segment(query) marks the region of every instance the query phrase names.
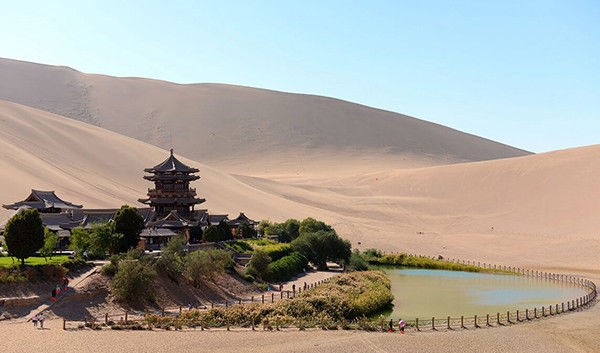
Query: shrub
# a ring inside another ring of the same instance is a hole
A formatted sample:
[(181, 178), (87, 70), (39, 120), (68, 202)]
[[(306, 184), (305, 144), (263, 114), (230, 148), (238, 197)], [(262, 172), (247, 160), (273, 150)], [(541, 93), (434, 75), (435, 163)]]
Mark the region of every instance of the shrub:
[(238, 253), (242, 253), (249, 254), (253, 252), (253, 247), (246, 241), (235, 241), (231, 242), (228, 242), (224, 244), (226, 247)]
[(272, 261), (280, 260), (281, 258), (290, 254), (294, 251), (293, 250), (290, 244), (282, 243), (277, 243), (275, 244), (267, 245), (259, 247), (258, 249), (266, 253), (270, 257)]
[(203, 278), (205, 278), (214, 281), (216, 274), (223, 273), (225, 269), (231, 267), (233, 263), (231, 255), (228, 251), (217, 249), (216, 250), (196, 251), (186, 255), (183, 274), (194, 286), (199, 286)]
[(269, 274), (267, 279), (273, 281), (286, 281), (290, 279), (296, 275), (301, 272), (307, 267), (308, 263), (308, 259), (303, 255), (297, 252), (291, 253), (291, 254), (269, 264), (268, 269)]
[(155, 273), (150, 266), (147, 265), (138, 260), (124, 260), (119, 262), (118, 269), (113, 279), (112, 284), (113, 292), (118, 300), (126, 302), (130, 302), (135, 299), (144, 298), (152, 300), (154, 298), (152, 282), (155, 277)]
[(47, 258), (52, 256), (52, 254), (55, 249), (58, 242), (58, 235), (54, 233), (47, 228), (44, 228), (44, 244), (40, 250), (39, 251), (41, 256), (43, 256), (46, 260), (47, 262)]
[(231, 230), (227, 224), (222, 220), (217, 226), (211, 225), (206, 228), (203, 235), (206, 242), (217, 242), (222, 241), (229, 240), (233, 238)]
[(363, 255), (357, 250), (355, 250), (350, 257), (348, 266), (349, 270), (354, 271), (365, 271), (369, 269), (369, 266), (367, 261)]
[(252, 256), (246, 270), (246, 274), (258, 278), (262, 279), (266, 279), (269, 275), (269, 265), (271, 261), (271, 257), (265, 252), (261, 250), (256, 250)]

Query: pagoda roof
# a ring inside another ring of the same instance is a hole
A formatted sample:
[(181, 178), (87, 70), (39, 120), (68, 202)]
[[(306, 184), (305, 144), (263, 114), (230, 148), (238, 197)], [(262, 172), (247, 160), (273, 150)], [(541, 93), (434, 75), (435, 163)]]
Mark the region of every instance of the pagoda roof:
[(242, 212), (238, 215), (238, 217), (228, 222), (228, 225), (233, 226), (238, 226), (242, 224), (247, 224), (251, 226), (258, 224), (259, 223), (249, 218)]
[(189, 205), (196, 204), (200, 204), (206, 201), (205, 199), (195, 198), (189, 198), (159, 197), (152, 197), (154, 198), (138, 199), (139, 202), (146, 204), (167, 204), (165, 205), (174, 204)]
[(222, 221), (228, 222), (229, 220), (228, 215), (226, 214), (220, 214), (222, 215), (216, 214), (209, 214), (208, 217), (208, 224), (211, 225), (217, 225)]
[(170, 149), (170, 156), (166, 160), (159, 164), (151, 168), (144, 169), (144, 171), (151, 173), (176, 172), (187, 173), (195, 173), (199, 171), (199, 169), (187, 166), (176, 158), (173, 153), (173, 149)]
[(25, 200), (14, 203), (13, 204), (3, 205), (4, 208), (16, 210), (24, 206), (28, 207), (35, 208), (42, 211), (51, 208), (67, 210), (68, 209), (79, 209), (83, 207), (82, 205), (76, 205), (70, 202), (60, 199), (55, 193), (55, 191), (44, 191), (32, 189), (30, 194)]
[(181, 228), (197, 226), (198, 222), (185, 218), (178, 214), (176, 210), (171, 210), (164, 218), (153, 221), (148, 223), (146, 227), (158, 228), (181, 229)]

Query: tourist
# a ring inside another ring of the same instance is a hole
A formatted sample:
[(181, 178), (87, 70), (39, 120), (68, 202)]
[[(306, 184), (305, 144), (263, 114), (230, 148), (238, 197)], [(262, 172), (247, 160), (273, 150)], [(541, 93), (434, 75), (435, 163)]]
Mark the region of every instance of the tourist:
[(66, 290), (68, 287), (69, 281), (67, 277), (65, 277), (67, 276), (63, 277), (63, 290)]
[(398, 321), (400, 333), (402, 334), (406, 333), (404, 332), (406, 324), (406, 323), (403, 319), (399, 319), (399, 323)]
[(39, 322), (40, 324), (40, 328), (43, 329), (44, 327), (44, 323), (45, 317), (43, 313), (40, 313), (38, 317)]
[(390, 319), (389, 324), (389, 328), (388, 332), (394, 332), (393, 325), (393, 319)]
[(57, 293), (56, 292), (56, 288), (53, 288), (51, 294), (51, 299), (52, 301), (56, 301), (56, 297)]
[(56, 296), (59, 296), (61, 291), (61, 288), (57, 283), (56, 288)]
[(84, 261), (87, 261), (88, 255), (87, 251), (86, 249), (83, 253), (83, 257)]
[(281, 282), (279, 285), (279, 291), (282, 292), (283, 290), (283, 285)]
[(35, 328), (37, 328), (38, 322), (39, 317), (37, 313), (32, 319), (34, 327)]

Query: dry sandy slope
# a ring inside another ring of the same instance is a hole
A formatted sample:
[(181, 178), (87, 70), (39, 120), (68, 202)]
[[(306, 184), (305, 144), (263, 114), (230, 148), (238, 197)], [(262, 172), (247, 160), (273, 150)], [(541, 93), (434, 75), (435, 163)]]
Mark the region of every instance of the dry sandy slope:
[[(152, 184), (142, 179), (144, 168), (156, 165), (168, 156), (168, 152), (148, 144), (84, 123), (5, 101), (0, 101), (0, 178), (3, 182), (0, 186), (1, 203), (11, 203), (22, 199), (28, 195), (31, 188), (56, 190), (59, 196), (87, 207), (118, 207), (124, 203), (141, 206), (136, 199), (144, 196)], [(182, 158), (183, 162), (200, 168), (201, 180), (194, 183), (199, 194), (209, 200), (203, 205), (216, 213), (230, 213), (235, 216), (240, 211), (245, 211), (251, 217), (259, 219), (268, 216), (282, 218), (296, 215), (305, 216), (312, 213), (309, 207), (299, 206), (276, 196), (272, 196), (245, 185), (228, 175), (200, 163)], [(10, 212), (2, 209), (0, 216), (5, 219)]]
[(184, 85), (142, 78), (121, 78), (81, 73), (70, 68), (44, 65), (0, 58), (0, 98), (94, 124), (166, 149), (173, 146), (184, 156), (232, 171), (245, 174), (303, 173), (312, 170), (313, 160), (352, 160), (356, 163), (348, 170), (344, 164), (331, 164), (330, 168), (340, 167), (342, 172), (358, 172), (365, 158), (382, 168), (438, 164), (460, 161), (473, 161), (520, 156), (528, 153), (518, 149), (418, 119), (331, 98), (220, 84), (202, 84)]

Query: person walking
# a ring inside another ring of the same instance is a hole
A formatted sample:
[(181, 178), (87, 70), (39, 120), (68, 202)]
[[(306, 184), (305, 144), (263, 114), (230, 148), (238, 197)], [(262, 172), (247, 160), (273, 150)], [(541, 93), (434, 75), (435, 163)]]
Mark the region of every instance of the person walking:
[(405, 329), (406, 323), (403, 319), (400, 319), (398, 323), (399, 327), (400, 333), (403, 334), (405, 333)]
[(43, 329), (44, 327), (44, 325), (45, 315), (42, 313), (39, 314), (39, 319), (38, 319), (40, 324), (40, 328)]
[(53, 288), (51, 294), (51, 299), (52, 301), (56, 301), (56, 297), (57, 293), (56, 292), (56, 288)]
[(390, 319), (389, 324), (389, 331), (387, 332), (394, 332), (393, 323), (393, 319)]
[(38, 324), (39, 314), (36, 314), (32, 319), (34, 327), (35, 328), (37, 328)]

